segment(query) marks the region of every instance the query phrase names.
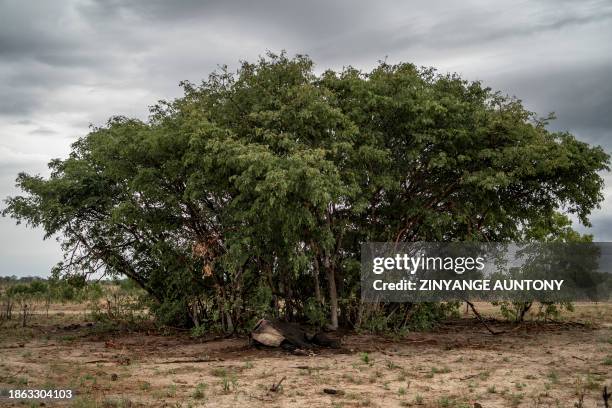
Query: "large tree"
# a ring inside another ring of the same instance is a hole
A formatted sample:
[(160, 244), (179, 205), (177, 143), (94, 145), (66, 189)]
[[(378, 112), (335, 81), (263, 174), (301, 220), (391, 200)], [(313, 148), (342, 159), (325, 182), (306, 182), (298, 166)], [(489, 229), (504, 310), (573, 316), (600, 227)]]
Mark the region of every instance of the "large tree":
[(440, 75), (431, 69), (418, 69), (412, 64), (389, 65), (383, 62), (369, 74), (352, 68), (315, 75), (310, 58), (270, 54), (255, 63), (243, 62), (236, 73), (221, 69), (199, 85), (183, 83), (184, 97), (154, 106), (147, 122), (116, 116), (75, 143), (69, 158), (50, 161), (51, 176), (47, 178), (21, 173), (16, 182), (25, 195), (9, 198), (3, 214), (44, 229), (47, 237), (59, 236), (66, 255), (55, 271), (61, 275), (101, 273), (129, 276), (155, 298), (157, 306), (174, 324), (218, 324), (229, 332), (261, 313), (283, 314), (288, 319), (300, 318), (311, 303), (327, 313), (332, 327), (355, 322), (355, 306), (359, 300), (359, 244), (368, 241), (464, 240), (502, 241), (523, 239), (532, 226), (552, 225), (558, 211), (573, 213), (587, 226), (589, 213), (602, 200), (603, 181), (598, 172), (608, 169), (608, 155), (601, 149), (576, 140), (571, 134), (547, 131), (547, 119), (538, 119), (518, 101), (454, 75)]

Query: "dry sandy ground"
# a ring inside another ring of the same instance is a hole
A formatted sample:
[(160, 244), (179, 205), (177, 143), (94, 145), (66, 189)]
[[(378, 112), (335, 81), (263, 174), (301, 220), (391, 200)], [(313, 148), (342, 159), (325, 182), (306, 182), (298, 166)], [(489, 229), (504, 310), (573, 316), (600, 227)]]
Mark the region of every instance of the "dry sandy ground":
[[(354, 334), (345, 336), (341, 350), (318, 350), (310, 356), (296, 356), (281, 350), (260, 350), (249, 347), (247, 338), (206, 341), (193, 340), (187, 335), (151, 333), (98, 333), (96, 326), (66, 327), (68, 323), (85, 321), (78, 313), (64, 313), (55, 307), (49, 318), (38, 316), (33, 320), (33, 328), (23, 329), (5, 325), (0, 331), (0, 389), (70, 389), (78, 391), (78, 398), (68, 402), (43, 402), (47, 406), (108, 407), (150, 406), (157, 407), (231, 407), (235, 406), (310, 407), (479, 407), (574, 407), (582, 394), (584, 407), (604, 406), (601, 394), (604, 385), (612, 386), (612, 304), (580, 304), (568, 319), (589, 323), (585, 325), (528, 323), (518, 326), (497, 322), (494, 327), (507, 333), (492, 336), (471, 316), (447, 322), (431, 333), (411, 333), (400, 339)], [(10, 406), (39, 406), (41, 401), (11, 402), (4, 398), (0, 403)], [(489, 317), (496, 313), (492, 307), (479, 305)], [(325, 394), (324, 389), (338, 390), (336, 395)], [(279, 390), (271, 391), (272, 386), (280, 382)]]

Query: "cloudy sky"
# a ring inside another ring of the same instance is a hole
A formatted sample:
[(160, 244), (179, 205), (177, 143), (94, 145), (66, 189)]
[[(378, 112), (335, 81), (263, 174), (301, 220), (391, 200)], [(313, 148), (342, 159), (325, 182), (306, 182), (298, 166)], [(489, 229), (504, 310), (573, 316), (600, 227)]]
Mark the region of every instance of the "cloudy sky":
[[(351, 65), (367, 70), (386, 57), (388, 62), (405, 61), (458, 73), (468, 79), (481, 80), (487, 85), (522, 99), (528, 108), (543, 115), (554, 110), (559, 118), (550, 126), (556, 130), (569, 130), (583, 140), (600, 145), (612, 153), (612, 2), (607, 0), (461, 1), (265, 1), (64, 0), (60, 2), (17, 0), (0, 0), (0, 197), (15, 194), (14, 179), (19, 170), (46, 175), (48, 159), (67, 155), (71, 143), (87, 133), (89, 124), (103, 124), (109, 116), (119, 114), (146, 119), (148, 106), (159, 100), (179, 96), (179, 80), (199, 81), (221, 64), (235, 65), (241, 59), (253, 59), (268, 50), (310, 54), (320, 70)], [(11, 219), (0, 219), (0, 275), (45, 275), (61, 256), (57, 242), (42, 240), (43, 232), (15, 225)], [(606, 202), (591, 216), (595, 227), (590, 230), (598, 241), (612, 241), (612, 177), (607, 175)]]

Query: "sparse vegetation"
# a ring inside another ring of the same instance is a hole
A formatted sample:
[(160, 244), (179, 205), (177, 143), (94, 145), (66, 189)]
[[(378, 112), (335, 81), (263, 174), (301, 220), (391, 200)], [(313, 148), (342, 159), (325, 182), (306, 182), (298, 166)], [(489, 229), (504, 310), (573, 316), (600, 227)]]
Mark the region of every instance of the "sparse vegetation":
[(548, 372), (547, 377), (551, 382), (551, 383), (556, 384), (559, 382), (559, 376), (557, 372), (558, 371), (552, 370)]
[(366, 364), (370, 364), (371, 360), (369, 353), (365, 352), (364, 352), (360, 354), (360, 358), (362, 362)]
[(198, 383), (195, 388), (194, 393), (193, 391), (192, 397), (199, 400), (205, 398), (205, 393), (207, 385), (203, 383)]
[(222, 378), (222, 388), (223, 392), (228, 393), (237, 391), (238, 384), (236, 375), (230, 374), (232, 375), (224, 375)]

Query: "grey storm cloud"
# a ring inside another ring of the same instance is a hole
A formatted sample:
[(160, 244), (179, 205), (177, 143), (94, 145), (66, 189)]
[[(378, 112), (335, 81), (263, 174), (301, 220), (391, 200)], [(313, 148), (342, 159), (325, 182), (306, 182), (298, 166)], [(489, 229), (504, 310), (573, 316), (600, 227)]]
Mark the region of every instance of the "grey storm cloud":
[[(554, 110), (557, 116), (550, 129), (573, 132), (580, 139), (612, 151), (612, 2), (607, 0), (455, 1), (429, 0), (407, 1), (394, 0), (368, 1), (340, 0), (287, 1), (163, 0), (67, 0), (60, 2), (24, 0), (0, 0), (0, 196), (15, 195), (14, 178), (20, 170), (47, 175), (47, 159), (65, 156), (71, 143), (87, 133), (89, 124), (99, 125), (115, 114), (146, 118), (149, 106), (159, 99), (170, 99), (180, 95), (179, 80), (199, 81), (223, 63), (235, 68), (241, 59), (254, 59), (267, 51), (309, 54), (316, 62), (318, 71), (350, 65), (367, 71), (384, 59), (392, 63), (402, 61), (438, 68), (440, 72), (457, 72), (469, 80), (480, 80), (486, 85), (521, 99), (527, 108), (543, 116)], [(42, 232), (14, 226), (11, 220), (0, 220), (0, 274), (44, 274), (61, 256), (55, 241), (41, 242)], [(603, 207), (592, 214), (593, 228), (581, 230), (593, 233), (596, 239), (612, 240), (612, 177), (608, 174)], [(40, 254), (36, 261), (20, 256), (33, 248)]]
[(593, 227), (589, 230), (585, 230), (582, 232), (587, 232), (594, 235), (598, 241), (612, 241), (612, 217), (600, 216), (593, 216), (591, 222), (593, 223)]
[(612, 60), (609, 61), (594, 61), (587, 65), (577, 65), (571, 66), (559, 65), (509, 74), (502, 77), (494, 76), (492, 78), (499, 88), (522, 99), (527, 106), (541, 116), (553, 111), (557, 117), (549, 126), (554, 130), (568, 130), (587, 142), (601, 145), (612, 152), (612, 115), (610, 114), (612, 105)]

